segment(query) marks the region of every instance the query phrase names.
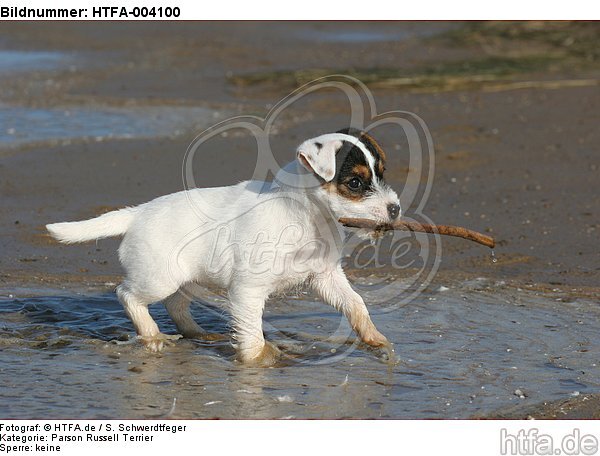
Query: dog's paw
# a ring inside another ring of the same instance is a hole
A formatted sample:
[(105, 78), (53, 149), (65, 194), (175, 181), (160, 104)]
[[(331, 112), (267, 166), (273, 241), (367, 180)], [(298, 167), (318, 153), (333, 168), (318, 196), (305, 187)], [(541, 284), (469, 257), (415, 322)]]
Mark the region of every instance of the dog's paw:
[(361, 340), (368, 345), (374, 347), (380, 347), (387, 346), (391, 345), (387, 338), (376, 329), (373, 328), (361, 335)]
[(165, 347), (169, 345), (173, 345), (175, 341), (183, 337), (180, 335), (168, 335), (161, 333), (154, 336), (139, 336), (146, 349), (152, 352), (157, 353), (161, 352)]
[(398, 360), (393, 346), (384, 335), (380, 333), (377, 329), (373, 328), (372, 330), (368, 332), (368, 335), (362, 336), (361, 339), (364, 343), (375, 349), (381, 353), (380, 359), (385, 362), (389, 364), (393, 365), (397, 364)]
[(270, 367), (276, 364), (280, 360), (281, 356), (281, 351), (273, 344), (265, 340), (265, 344), (259, 354), (253, 357), (249, 358), (240, 353), (239, 358), (241, 362), (248, 366), (255, 367)]
[(359, 323), (356, 327), (356, 330), (362, 342), (370, 346), (375, 347), (389, 346), (391, 344), (383, 334), (379, 332), (368, 316), (359, 319)]

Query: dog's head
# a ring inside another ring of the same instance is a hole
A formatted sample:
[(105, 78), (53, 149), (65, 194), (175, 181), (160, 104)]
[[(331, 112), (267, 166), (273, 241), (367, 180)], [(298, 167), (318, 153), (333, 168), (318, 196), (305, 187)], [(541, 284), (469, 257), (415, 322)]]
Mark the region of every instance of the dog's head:
[(297, 158), (304, 168), (319, 177), (323, 182), (315, 193), (322, 201), (326, 202), (336, 217), (365, 218), (387, 223), (399, 217), (401, 212), (398, 196), (384, 181), (385, 162), (386, 158), (385, 153), (376, 141), (367, 133), (354, 129), (344, 129), (335, 133), (325, 134), (305, 141), (297, 148)]

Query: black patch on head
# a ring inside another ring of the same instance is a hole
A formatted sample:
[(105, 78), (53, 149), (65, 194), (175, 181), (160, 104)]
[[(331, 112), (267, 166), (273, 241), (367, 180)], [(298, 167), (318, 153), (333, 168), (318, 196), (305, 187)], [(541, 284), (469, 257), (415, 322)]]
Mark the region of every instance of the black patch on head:
[[(342, 186), (357, 196), (364, 195), (372, 190), (372, 172), (369, 166), (363, 151), (349, 141), (343, 141), (342, 146), (337, 153), (335, 182), (338, 186)], [(350, 182), (358, 178), (361, 184), (359, 189), (352, 188), (352, 184), (357, 182)]]
[(374, 169), (375, 173), (379, 180), (383, 181), (383, 174), (385, 158), (381, 156), (378, 149), (376, 145), (371, 142), (368, 138), (364, 136), (364, 132), (355, 128), (345, 128), (337, 132), (337, 133), (350, 135), (355, 137), (359, 139), (359, 140), (373, 156), (375, 160)]
[(317, 148), (319, 151), (323, 146), (323, 144), (319, 142), (315, 142), (314, 144)]

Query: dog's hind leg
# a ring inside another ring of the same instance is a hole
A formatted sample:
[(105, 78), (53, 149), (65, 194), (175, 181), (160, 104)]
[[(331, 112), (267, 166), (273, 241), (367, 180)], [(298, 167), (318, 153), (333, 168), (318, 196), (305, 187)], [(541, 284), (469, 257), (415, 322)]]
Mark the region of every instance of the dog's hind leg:
[(149, 303), (132, 292), (125, 282), (117, 287), (117, 295), (127, 315), (131, 320), (138, 335), (148, 349), (155, 352), (160, 352), (163, 348), (165, 344), (171, 340), (180, 338), (182, 336), (171, 336), (160, 333), (158, 326), (151, 316), (148, 310)]
[(196, 323), (191, 314), (190, 309), (190, 304), (191, 300), (186, 294), (185, 290), (180, 290), (168, 297), (163, 302), (169, 315), (172, 319), (180, 333), (186, 338), (209, 340), (226, 340), (227, 336), (219, 334), (209, 333), (204, 330)]

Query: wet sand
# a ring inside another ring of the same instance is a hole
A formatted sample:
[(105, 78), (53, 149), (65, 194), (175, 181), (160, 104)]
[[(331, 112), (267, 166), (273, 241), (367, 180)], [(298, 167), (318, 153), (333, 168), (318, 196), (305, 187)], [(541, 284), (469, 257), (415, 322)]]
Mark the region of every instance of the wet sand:
[[(385, 313), (378, 324), (391, 333), (402, 358), (417, 357), (417, 368), (395, 367), (389, 373), (375, 355), (363, 349), (328, 371), (303, 371), (305, 388), (293, 383), (295, 369), (287, 367), (247, 375), (268, 376), (256, 382), (231, 384), (239, 390), (258, 388), (266, 404), (260, 413), (248, 406), (242, 415), (234, 415), (235, 404), (200, 406), (222, 399), (214, 388), (201, 405), (188, 398), (180, 417), (414, 417), (459, 418), (495, 416), (554, 418), (542, 402), (572, 401), (582, 417), (595, 416), (587, 404), (599, 390), (592, 359), (600, 344), (594, 333), (600, 270), (598, 239), (600, 199), (598, 172), (598, 90), (597, 86), (452, 91), (373, 88), (378, 110), (400, 109), (415, 112), (425, 121), (435, 141), (435, 181), (424, 212), (435, 222), (469, 227), (496, 236), (498, 263), (491, 263), (488, 249), (457, 239), (443, 239), (443, 260), (433, 285), (419, 300), (396, 313)], [(135, 413), (129, 400), (125, 410), (78, 408), (80, 416), (147, 417), (170, 410), (172, 389), (153, 402), (147, 399), (168, 383), (183, 398), (192, 392), (167, 377), (162, 361), (187, 366), (180, 376), (193, 384), (206, 374), (218, 385), (223, 371), (246, 376), (230, 359), (226, 347), (220, 357), (187, 340), (162, 357), (154, 358), (127, 344), (122, 356), (111, 341), (132, 330), (118, 312), (111, 291), (120, 278), (115, 239), (79, 246), (60, 246), (44, 235), (44, 223), (85, 218), (116, 207), (136, 204), (183, 188), (180, 166), (192, 135), (217, 120), (235, 114), (263, 115), (291, 89), (276, 82), (242, 87), (231, 82), (232, 76), (271, 71), (392, 67), (407, 73), (439, 61), (460, 61), (487, 56), (484, 49), (432, 39), (435, 34), (459, 28), (462, 24), (346, 24), (337, 35), (327, 23), (260, 24), (145, 24), (8, 23), (0, 30), (0, 46), (7, 50), (51, 53), (39, 67), (40, 56), (13, 69), (0, 68), (0, 106), (11, 123), (16, 109), (27, 110), (18, 127), (2, 126), (0, 149), (0, 287), (9, 311), (31, 319), (30, 300), (59, 295), (57, 303), (50, 300), (48, 314), (83, 301), (98, 299), (114, 311), (119, 331), (98, 334), (108, 323), (82, 332), (66, 347), (15, 347), (4, 352), (13, 367), (24, 361), (23, 349), (37, 360), (46, 357), (72, 363), (64, 372), (76, 372), (79, 363), (115, 362), (116, 375), (91, 371), (89, 375), (120, 377), (134, 392), (149, 369), (160, 373), (142, 383), (153, 385)], [(278, 122), (275, 154), (282, 164), (304, 137), (346, 126), (347, 113), (334, 94), (322, 94), (295, 108)], [(226, 185), (251, 177), (255, 161), (251, 138), (233, 135), (220, 140), (194, 164), (195, 179), (206, 186)], [(471, 311), (480, 316), (470, 328), (491, 342), (481, 350), (482, 369), (497, 373), (496, 389), (479, 400), (483, 381), (462, 365), (470, 354), (462, 349), (438, 363), (454, 365), (445, 376), (432, 367), (438, 352), (426, 348), (434, 327), (450, 339), (448, 350), (461, 339), (454, 331)], [(543, 341), (522, 359), (503, 364), (497, 347), (522, 331), (503, 326), (495, 336), (493, 322), (511, 321), (515, 302), (523, 303), (521, 321), (530, 319), (535, 340)], [(408, 164), (404, 142), (383, 130), (377, 137), (391, 156), (387, 176), (393, 187), (402, 188)], [(34, 401), (41, 408), (0, 405), (5, 417), (64, 416), (80, 393), (73, 387), (65, 401), (48, 407), (43, 396)], [(526, 81), (599, 78), (600, 69), (592, 63), (581, 70), (519, 73), (515, 80)], [(457, 292), (446, 304), (461, 302), (461, 289), (468, 304), (436, 328), (435, 316), (450, 310), (430, 305), (440, 285)], [(303, 320), (302, 312), (280, 299), (273, 306), (274, 318), (288, 319), (289, 330), (309, 333), (315, 329)], [(40, 338), (63, 327), (59, 317), (32, 335), (23, 335), (26, 325), (8, 330), (3, 340)], [(357, 383), (371, 385), (363, 395), (335, 388), (359, 369), (349, 364), (366, 363)], [(404, 330), (410, 309), (429, 312), (415, 327), (426, 334), (419, 338)], [(56, 131), (22, 132), (29, 124), (43, 129), (49, 121), (32, 124), (31, 112), (50, 116)], [(524, 380), (551, 359), (568, 358), (554, 373), (552, 365), (532, 385)], [(349, 270), (355, 281), (373, 274), (395, 279), (397, 270)], [(55, 114), (66, 111), (84, 119), (82, 113), (106, 113), (74, 126)], [(360, 404), (349, 403), (333, 413), (307, 403), (335, 404), (350, 396), (362, 398)], [(323, 327), (338, 321), (329, 308), (313, 304)], [(492, 282), (485, 298), (465, 284), (479, 278)], [(515, 402), (524, 402), (535, 410), (503, 412)], [(135, 120), (132, 131), (111, 128), (111, 121), (120, 126), (130, 118)], [(515, 381), (507, 368), (522, 368), (524, 377)], [(583, 335), (571, 327), (579, 320), (590, 329)], [(535, 44), (518, 42), (511, 51), (527, 49)], [(81, 308), (72, 322), (90, 317)], [(128, 370), (145, 361), (141, 374)], [(311, 397), (303, 406), (297, 405), (303, 393)], [(513, 394), (517, 388), (528, 392), (524, 399)], [(279, 394), (268, 392), (272, 381)], [(23, 376), (17, 366), (11, 374)], [(583, 339), (585, 352), (576, 347)], [(78, 323), (67, 327), (77, 332)]]

